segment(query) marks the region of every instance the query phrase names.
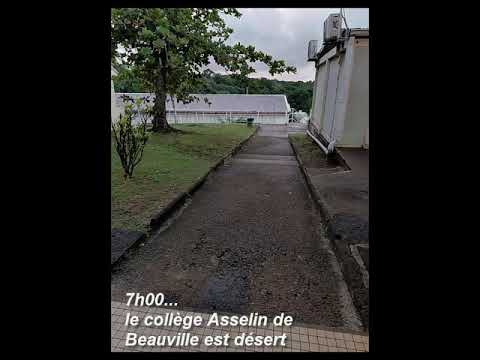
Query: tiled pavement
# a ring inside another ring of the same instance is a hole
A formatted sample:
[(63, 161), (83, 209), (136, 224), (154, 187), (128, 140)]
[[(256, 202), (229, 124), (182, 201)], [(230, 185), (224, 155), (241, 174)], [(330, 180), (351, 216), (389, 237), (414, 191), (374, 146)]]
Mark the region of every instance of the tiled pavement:
[[(292, 326), (280, 328), (272, 325), (265, 327), (245, 327), (241, 326), (219, 327), (206, 327), (206, 321), (211, 314), (199, 313), (154, 307), (129, 307), (125, 304), (117, 302), (111, 302), (111, 352), (118, 352), (197, 352), (329, 352), (369, 352), (369, 337), (364, 334), (351, 333), (325, 330), (312, 326)], [(189, 330), (183, 330), (181, 326), (165, 327), (125, 326), (126, 312), (139, 316), (141, 320), (147, 315), (163, 315), (169, 312), (178, 313), (182, 315), (200, 315), (204, 320), (202, 326), (193, 327)], [(222, 335), (229, 333), (232, 338), (242, 333), (258, 335), (287, 335), (286, 346), (249, 346), (236, 346), (232, 344), (228, 347), (205, 346), (202, 342), (203, 338), (210, 335)], [(174, 336), (180, 333), (190, 333), (199, 337), (200, 341), (198, 346), (183, 347), (137, 346), (125, 346), (126, 332), (134, 332), (139, 335), (154, 336)]]

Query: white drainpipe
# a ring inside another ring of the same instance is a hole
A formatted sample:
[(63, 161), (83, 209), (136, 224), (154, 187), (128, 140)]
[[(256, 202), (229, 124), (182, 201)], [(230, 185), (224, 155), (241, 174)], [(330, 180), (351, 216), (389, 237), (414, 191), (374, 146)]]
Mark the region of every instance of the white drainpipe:
[(311, 134), (309, 130), (307, 130), (307, 134), (312, 138), (327, 155), (334, 150), (335, 146), (335, 140), (334, 140), (328, 144), (327, 148), (315, 137)]

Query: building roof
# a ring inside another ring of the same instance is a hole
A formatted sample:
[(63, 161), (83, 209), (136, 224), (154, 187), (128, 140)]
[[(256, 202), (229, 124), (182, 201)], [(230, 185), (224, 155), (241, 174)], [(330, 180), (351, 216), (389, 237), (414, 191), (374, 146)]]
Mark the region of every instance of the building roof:
[[(344, 36), (344, 39), (339, 42), (342, 44), (345, 42), (346, 38), (354, 37), (357, 38), (369, 38), (369, 29), (367, 28), (352, 28), (347, 31), (346, 29), (342, 29), (342, 36)], [(329, 43), (324, 43), (316, 55), (317, 59), (319, 59), (329, 51), (333, 48), (337, 46), (337, 41), (333, 41)]]
[[(288, 103), (285, 95), (279, 94), (202, 94), (191, 94), (201, 99), (187, 104), (180, 102), (176, 102), (175, 107), (175, 111), (210, 112), (249, 112), (272, 113), (285, 113), (290, 111), (290, 107)], [(118, 98), (123, 95), (128, 95), (134, 97), (150, 95), (145, 93), (130, 93), (126, 94), (117, 94)], [(169, 97), (166, 106), (167, 111), (173, 111), (173, 107)], [(205, 103), (204, 98), (207, 98), (211, 105)]]
[(354, 28), (350, 29), (350, 36), (359, 37), (369, 37), (369, 28)]

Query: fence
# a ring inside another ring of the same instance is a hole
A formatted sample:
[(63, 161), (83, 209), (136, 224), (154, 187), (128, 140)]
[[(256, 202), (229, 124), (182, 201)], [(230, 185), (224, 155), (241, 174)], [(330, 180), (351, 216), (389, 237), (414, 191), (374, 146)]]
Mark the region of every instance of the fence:
[(256, 112), (234, 113), (230, 112), (220, 113), (198, 112), (192, 112), (176, 113), (168, 111), (167, 114), (167, 121), (171, 124), (215, 124), (228, 123), (245, 122), (247, 118), (254, 118), (254, 123), (263, 124), (286, 124), (288, 121), (288, 116), (286, 113), (272, 114), (267, 114)]
[[(288, 124), (288, 114), (280, 112), (270, 112), (268, 113), (251, 110), (243, 112), (223, 111), (179, 111), (167, 110), (167, 121), (171, 124), (217, 124), (241, 122), (245, 122), (247, 118), (254, 118), (254, 123), (261, 124)], [(118, 95), (117, 93), (116, 104), (119, 110), (123, 113), (124, 104), (119, 93)], [(133, 120), (136, 124), (140, 121), (137, 117)], [(151, 123), (151, 118), (149, 122)]]

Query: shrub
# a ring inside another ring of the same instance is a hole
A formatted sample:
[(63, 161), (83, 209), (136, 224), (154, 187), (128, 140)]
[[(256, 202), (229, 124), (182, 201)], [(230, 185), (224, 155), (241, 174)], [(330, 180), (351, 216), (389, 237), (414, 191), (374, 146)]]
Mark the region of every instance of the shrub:
[(118, 119), (112, 121), (112, 130), (115, 142), (115, 147), (121, 162), (124, 172), (124, 179), (132, 178), (134, 168), (139, 164), (142, 159), (144, 148), (148, 140), (147, 124), (151, 113), (150, 99), (147, 97), (133, 99), (125, 95), (123, 99), (125, 105), (124, 112), (120, 114)]

